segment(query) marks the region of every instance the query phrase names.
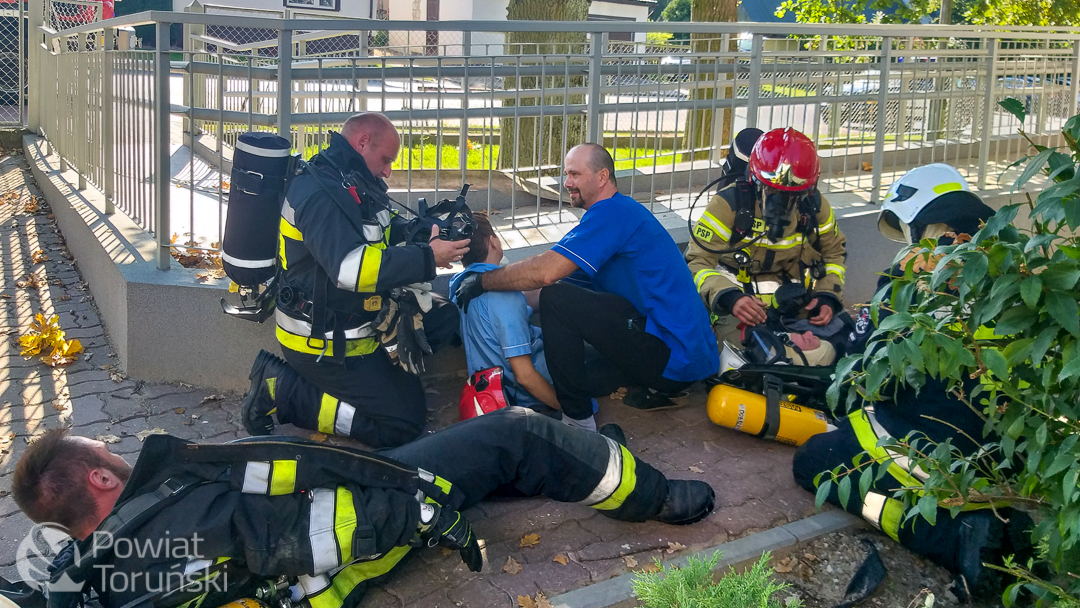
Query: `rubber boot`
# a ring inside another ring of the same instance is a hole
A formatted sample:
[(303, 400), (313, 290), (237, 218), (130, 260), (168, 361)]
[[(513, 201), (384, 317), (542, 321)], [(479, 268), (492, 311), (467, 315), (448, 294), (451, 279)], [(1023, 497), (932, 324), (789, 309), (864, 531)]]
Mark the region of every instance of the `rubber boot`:
[(251, 383), (242, 405), (242, 421), (247, 432), (252, 436), (272, 434), (274, 428), (273, 415), (276, 411), (275, 395), (278, 377), (284, 373), (292, 371), (285, 361), (264, 350), (260, 350), (253, 364), (249, 377)]
[(693, 480), (668, 480), (668, 493), (659, 513), (653, 519), (667, 524), (680, 525), (689, 525), (707, 517), (713, 510), (715, 503), (715, 493), (712, 487), (703, 481)]

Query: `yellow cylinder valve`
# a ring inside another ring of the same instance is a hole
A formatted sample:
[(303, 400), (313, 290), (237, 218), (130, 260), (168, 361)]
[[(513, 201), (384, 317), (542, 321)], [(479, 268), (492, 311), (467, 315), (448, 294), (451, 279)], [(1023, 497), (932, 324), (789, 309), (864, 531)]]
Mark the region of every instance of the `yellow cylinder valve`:
[(757, 436), (796, 446), (801, 445), (813, 435), (834, 429), (823, 412), (779, 399), (770, 407), (767, 397), (721, 383), (711, 389), (707, 403), (708, 416), (715, 424)]
[(242, 598), (233, 601), (220, 607), (221, 608), (266, 608), (266, 605), (256, 599), (250, 598)]

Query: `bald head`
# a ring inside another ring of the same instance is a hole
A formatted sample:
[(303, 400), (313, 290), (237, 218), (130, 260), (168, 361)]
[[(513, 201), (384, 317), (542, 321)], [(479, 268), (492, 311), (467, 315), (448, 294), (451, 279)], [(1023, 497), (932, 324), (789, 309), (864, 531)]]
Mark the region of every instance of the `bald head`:
[(564, 161), (565, 187), (571, 195), (571, 206), (588, 209), (593, 203), (612, 197), (618, 192), (614, 172), (614, 162), (610, 154), (602, 146), (595, 144), (583, 144), (574, 147), (568, 152)]
[(610, 183), (617, 188), (617, 181), (615, 175), (615, 170), (614, 161), (611, 155), (603, 146), (593, 143), (587, 143), (576, 146), (571, 149), (570, 153), (577, 151), (590, 170), (598, 174), (603, 170), (607, 170), (607, 178)]
[(379, 177), (388, 178), (391, 173), (391, 166), (396, 158), (399, 150), (399, 139), (397, 131), (389, 119), (379, 113), (364, 113), (350, 117), (343, 125), (341, 134), (362, 157), (373, 174)]

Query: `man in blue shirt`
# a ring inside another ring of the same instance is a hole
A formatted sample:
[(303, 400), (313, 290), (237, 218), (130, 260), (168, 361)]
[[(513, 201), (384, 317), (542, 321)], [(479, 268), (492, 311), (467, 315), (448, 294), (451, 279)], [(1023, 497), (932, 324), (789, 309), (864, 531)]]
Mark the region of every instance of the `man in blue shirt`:
[[(462, 277), (456, 291), (458, 304), (467, 312), (470, 300), (488, 291), (520, 291), (540, 288), (540, 313), (548, 365), (563, 415), (583, 427), (595, 429), (585, 360), (587, 343), (625, 374), (638, 379), (656, 398), (641, 400), (642, 409), (671, 405), (666, 397), (718, 371), (720, 361), (706, 311), (696, 304), (694, 281), (675, 243), (647, 208), (617, 191), (613, 159), (601, 145), (583, 144), (572, 149), (565, 158), (565, 186), (571, 196), (571, 205), (587, 210), (576, 227), (547, 252), (493, 271)], [(559, 281), (579, 271), (591, 279), (591, 289)]]

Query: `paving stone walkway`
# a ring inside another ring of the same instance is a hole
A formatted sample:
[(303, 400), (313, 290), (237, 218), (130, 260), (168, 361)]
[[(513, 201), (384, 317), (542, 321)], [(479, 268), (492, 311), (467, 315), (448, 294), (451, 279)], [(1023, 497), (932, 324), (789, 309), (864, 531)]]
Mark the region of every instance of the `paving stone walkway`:
[[(718, 510), (703, 522), (687, 527), (616, 522), (582, 506), (555, 503), (544, 498), (488, 500), (466, 512), (479, 536), (486, 541), (488, 563), (481, 574), (469, 573), (458, 557), (435, 550), (417, 551), (370, 593), (362, 605), (372, 608), (407, 606), (516, 606), (518, 595), (535, 595), (539, 590), (549, 597), (650, 564), (655, 557), (672, 557), (806, 517), (814, 512), (812, 496), (795, 486), (789, 469), (793, 448), (717, 427), (706, 419), (704, 388), (696, 387), (683, 408), (645, 414), (623, 405), (618, 399), (601, 399), (599, 423), (618, 422), (626, 431), (630, 448), (670, 477), (695, 478), (709, 482), (718, 492)], [(111, 367), (117, 364), (89, 288), (82, 280), (45, 203), (34, 213), (24, 206), (36, 192), (22, 155), (0, 156), (0, 195), (14, 190), (19, 200), (0, 204), (0, 470), (0, 575), (15, 579), (15, 550), (33, 525), (18, 510), (10, 496), (11, 474), (29, 439), (49, 428), (64, 426), (83, 436), (115, 436), (111, 449), (133, 463), (141, 446), (139, 432), (159, 428), (184, 439), (222, 443), (245, 435), (238, 418), (240, 395), (185, 385), (151, 384), (124, 378)], [(68, 338), (79, 338), (87, 350), (68, 367), (50, 368), (36, 359), (24, 360), (17, 339), (38, 312), (58, 315)], [(425, 379), (431, 430), (451, 424), (457, 417), (457, 395), (465, 376), (464, 372)], [(520, 541), (527, 534), (539, 534), (539, 544), (523, 549)], [(516, 575), (502, 571), (509, 557), (523, 567)], [(306, 436), (312, 433), (286, 426), (278, 432)], [(18, 287), (31, 274), (37, 277), (38, 287)], [(50, 259), (35, 264), (32, 255), (40, 249)], [(552, 560), (566, 555), (566, 565)], [(672, 546), (685, 548), (669, 554)]]

